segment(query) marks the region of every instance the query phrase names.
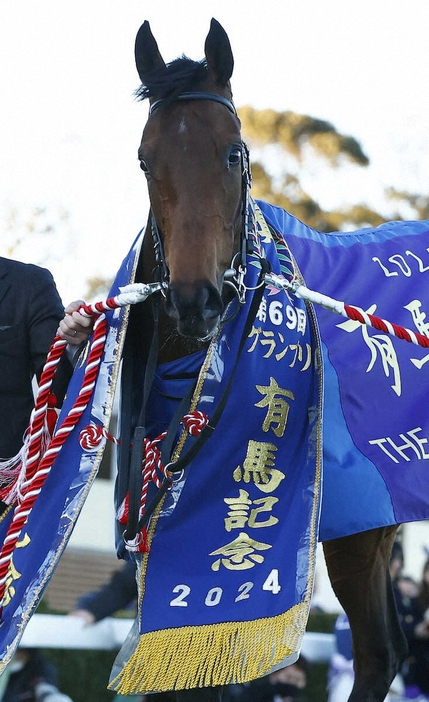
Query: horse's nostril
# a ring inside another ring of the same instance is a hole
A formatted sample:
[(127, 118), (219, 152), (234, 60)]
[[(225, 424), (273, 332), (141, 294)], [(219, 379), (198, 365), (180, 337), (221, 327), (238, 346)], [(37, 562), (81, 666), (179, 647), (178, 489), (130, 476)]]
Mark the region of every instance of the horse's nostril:
[(221, 296), (218, 291), (214, 286), (207, 286), (206, 291), (206, 298), (203, 315), (206, 318), (211, 318), (220, 316), (223, 310), (223, 304)]
[(212, 333), (216, 327), (223, 308), (222, 298), (218, 290), (210, 283), (206, 283), (195, 286), (186, 286), (178, 284), (171, 284), (167, 294), (165, 304), (165, 309), (168, 315), (177, 322), (179, 332), (187, 336), (204, 337)]
[(166, 295), (165, 300), (165, 310), (168, 315), (173, 319), (178, 319), (178, 311), (177, 306), (175, 301), (176, 295), (174, 291), (169, 288)]

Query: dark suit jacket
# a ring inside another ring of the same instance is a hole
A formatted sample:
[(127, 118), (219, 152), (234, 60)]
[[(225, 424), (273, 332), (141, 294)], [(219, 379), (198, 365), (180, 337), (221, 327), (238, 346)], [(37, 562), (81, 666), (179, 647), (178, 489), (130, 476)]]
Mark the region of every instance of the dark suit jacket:
[(64, 309), (52, 276), (48, 270), (31, 264), (26, 264), (0, 257), (0, 459), (9, 458), (17, 454), (23, 443), (23, 436), (28, 424), (33, 404), (32, 379), (34, 375), (40, 375), (48, 352), (58, 327), (59, 320), (63, 317)]

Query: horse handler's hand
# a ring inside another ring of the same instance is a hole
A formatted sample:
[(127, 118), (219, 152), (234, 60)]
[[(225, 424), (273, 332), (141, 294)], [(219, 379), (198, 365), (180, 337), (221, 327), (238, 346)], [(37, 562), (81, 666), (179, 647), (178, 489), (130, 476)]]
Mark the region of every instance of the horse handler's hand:
[(68, 616), (76, 617), (80, 619), (85, 627), (95, 623), (95, 617), (93, 613), (88, 610), (82, 609), (78, 609), (70, 612)]
[(88, 339), (93, 330), (94, 322), (92, 318), (81, 315), (77, 310), (85, 303), (81, 299), (70, 303), (65, 309), (65, 317), (59, 322), (58, 334), (72, 346), (79, 346)]

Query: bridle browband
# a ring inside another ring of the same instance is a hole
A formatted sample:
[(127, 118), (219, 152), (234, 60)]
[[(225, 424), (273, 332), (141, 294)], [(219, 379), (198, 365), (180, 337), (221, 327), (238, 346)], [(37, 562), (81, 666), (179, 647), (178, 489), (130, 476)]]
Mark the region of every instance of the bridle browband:
[[(253, 212), (250, 206), (251, 173), (248, 148), (245, 142), (241, 140), (242, 168), (242, 223), (240, 249), (238, 253), (234, 255), (231, 266), (225, 273), (223, 282), (233, 288), (241, 305), (244, 304), (246, 289), (244, 283), (247, 254), (253, 252), (252, 234), (255, 226)], [(233, 102), (222, 96), (214, 93), (199, 91), (181, 93), (173, 98), (169, 97), (158, 99), (150, 105), (149, 116), (162, 106), (168, 106), (176, 101), (209, 100), (223, 104), (233, 115), (238, 116)], [(150, 217), (151, 229), (154, 245), (155, 258), (161, 282), (168, 286), (169, 273), (165, 258), (162, 236), (151, 208)]]
[(171, 104), (171, 102), (190, 100), (211, 100), (225, 105), (233, 114), (237, 116), (237, 112), (233, 102), (224, 97), (211, 92), (195, 91), (193, 92), (187, 92), (181, 93), (173, 98), (162, 98), (157, 100), (151, 104), (149, 112), (150, 115), (158, 108), (166, 104)]

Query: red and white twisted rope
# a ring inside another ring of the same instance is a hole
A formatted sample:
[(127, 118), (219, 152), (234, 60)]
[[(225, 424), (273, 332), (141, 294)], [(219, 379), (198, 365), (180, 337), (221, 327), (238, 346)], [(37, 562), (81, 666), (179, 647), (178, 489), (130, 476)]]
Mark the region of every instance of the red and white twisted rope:
[[(144, 450), (143, 481), (140, 508), (140, 514), (143, 514), (146, 506), (147, 495), (150, 482), (153, 481), (158, 489), (162, 486), (163, 478), (168, 471), (161, 461), (161, 452), (157, 445), (167, 436), (167, 431), (165, 431), (153, 440), (144, 439)], [(208, 415), (198, 410), (196, 410), (187, 414), (182, 418), (181, 423), (191, 436), (198, 436), (209, 421)]]
[(417, 332), (415, 332), (405, 327), (400, 326), (373, 315), (364, 312), (355, 307), (345, 304), (343, 316), (346, 316), (353, 320), (374, 328), (388, 334), (422, 347), (429, 348), (429, 338)]
[(41, 440), (47, 410), (49, 393), (56, 370), (67, 343), (57, 335), (52, 344), (41, 376), (39, 390), (30, 422), (27, 454), (24, 458), (21, 473), (24, 472), (24, 478), (19, 490), (19, 500), (0, 552), (0, 613), (2, 609), (8, 573), (13, 553), (23, 528), (50, 472), (53, 464), (65, 441), (80, 419), (91, 398), (97, 377), (106, 338), (107, 324), (104, 312), (146, 299), (148, 295), (159, 289), (159, 285), (135, 284), (122, 289), (120, 294), (105, 301), (81, 306), (78, 311), (83, 315), (96, 318), (94, 323), (93, 338), (90, 348), (82, 386), (77, 398), (64, 421), (55, 433), (45, 453), (41, 456)]
[(366, 313), (358, 308), (344, 303), (321, 293), (312, 290), (295, 282), (290, 282), (282, 276), (270, 273), (265, 276), (265, 282), (273, 287), (291, 292), (300, 298), (321, 306), (340, 315), (374, 328), (388, 334), (422, 347), (429, 348), (429, 338), (421, 334), (399, 325), (394, 324), (379, 317)]
[[(30, 422), (27, 434), (26, 444), (16, 458), (8, 461), (10, 476), (5, 482), (5, 486), (0, 493), (1, 499), (7, 504), (13, 503), (16, 499), (21, 497), (20, 487), (24, 481), (32, 478), (40, 461), (43, 447), (46, 440), (46, 434), (45, 430), (47, 413), (50, 402), (50, 390), (59, 361), (67, 344), (64, 340), (56, 336), (49, 352), (40, 380), (38, 393), (35, 405), (30, 418)], [(17, 468), (20, 469), (17, 476)]]
[(114, 444), (119, 445), (120, 441), (102, 427), (94, 424), (90, 424), (82, 429), (79, 435), (79, 442), (82, 448), (87, 451), (98, 449), (103, 438), (105, 438)]

